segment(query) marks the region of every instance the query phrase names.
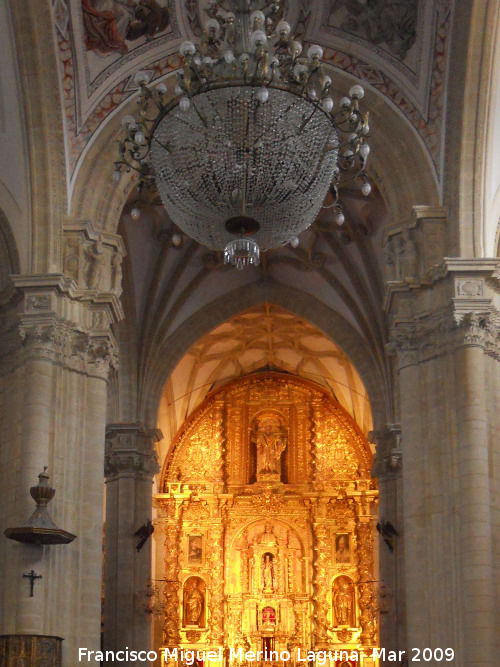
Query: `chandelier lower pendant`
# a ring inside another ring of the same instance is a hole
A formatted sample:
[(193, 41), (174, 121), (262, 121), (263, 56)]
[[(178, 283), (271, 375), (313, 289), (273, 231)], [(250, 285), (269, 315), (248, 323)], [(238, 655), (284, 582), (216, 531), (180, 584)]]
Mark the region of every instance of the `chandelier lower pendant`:
[[(211, 3), (211, 16), (199, 47), (188, 41), (180, 47), (184, 62), (173, 100), (166, 100), (166, 86), (162, 82), (153, 90), (143, 72), (135, 76), (141, 87), (138, 119), (128, 115), (122, 122), (126, 135), (121, 144), (114, 177), (118, 180), (122, 169), (135, 169), (139, 175), (139, 188), (155, 185), (171, 219), (185, 234), (211, 250), (224, 250), (225, 261), (239, 268), (259, 263), (260, 251), (285, 245), (293, 240), (315, 220), (328, 192), (334, 195), (333, 207), (339, 224), (343, 221), (342, 207), (338, 199), (338, 185), (344, 174), (351, 173), (366, 195), (372, 189), (363, 171), (368, 154), (368, 118), (359, 112), (358, 101), (364, 94), (360, 85), (351, 88), (350, 97), (343, 97), (336, 110), (330, 94), (331, 81), (321, 64), (322, 48), (311, 46), (306, 57), (301, 56), (302, 46), (290, 37), (290, 26), (283, 20), (273, 27), (271, 16), (280, 5), (260, 0), (262, 8), (270, 8), (271, 18), (259, 10), (250, 13), (248, 0), (225, 0), (223, 9)], [(275, 40), (271, 50), (267, 39)]]

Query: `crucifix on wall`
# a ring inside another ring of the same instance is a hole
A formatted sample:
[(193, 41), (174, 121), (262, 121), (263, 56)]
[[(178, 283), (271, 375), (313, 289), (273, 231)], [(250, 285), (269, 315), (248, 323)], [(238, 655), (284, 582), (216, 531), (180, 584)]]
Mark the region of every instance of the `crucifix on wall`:
[(23, 578), (26, 578), (30, 580), (30, 597), (34, 597), (34, 586), (35, 580), (43, 578), (42, 577), (42, 575), (37, 575), (33, 569), (27, 574), (23, 574)]

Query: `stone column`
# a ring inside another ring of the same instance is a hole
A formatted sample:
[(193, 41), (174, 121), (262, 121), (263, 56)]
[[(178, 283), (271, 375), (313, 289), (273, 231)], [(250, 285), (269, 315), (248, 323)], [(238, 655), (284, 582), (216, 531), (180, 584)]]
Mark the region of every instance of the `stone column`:
[[(394, 549), (392, 553), (380, 537), (379, 542), (379, 578), (378, 593), (380, 612), (380, 645), (388, 650), (403, 651), (407, 648), (406, 627), (406, 610), (404, 576), (404, 539), (394, 540)], [(401, 428), (399, 424), (390, 424), (385, 428), (372, 432), (369, 439), (377, 445), (371, 474), (377, 478), (379, 486), (379, 513), (380, 521), (388, 520), (398, 530), (402, 530), (404, 518), (402, 476)]]
[[(0, 451), (3, 469), (1, 515), (3, 529), (24, 524), (34, 509), (28, 490), (36, 483), (38, 474), (46, 465), (56, 494), (49, 511), (56, 524), (78, 537), (72, 544), (57, 546), (31, 546), (0, 538), (2, 607), (0, 634), (58, 636), (63, 638), (63, 666), (78, 663), (78, 647), (99, 650), (100, 642), (102, 560), (103, 471), (107, 380), (110, 368), (116, 364), (115, 344), (109, 325), (121, 317), (121, 308), (115, 293), (90, 292), (60, 274), (30, 276), (14, 276), (13, 280), (20, 298), (17, 315), (17, 342), (9, 351), (8, 363), (1, 364), (5, 374), (0, 378), (1, 408)], [(29, 597), (29, 586), (22, 574), (32, 569), (43, 577), (35, 583), (34, 597)]]
[(393, 317), (390, 349), (397, 358), (401, 404), (404, 506), (405, 573), (407, 606), (411, 611), (408, 621), (408, 646), (422, 648), (454, 648), (456, 667), (493, 667), (498, 661), (495, 644), (498, 624), (497, 583), (498, 541), (495, 537), (498, 523), (494, 501), (499, 485), (499, 471), (492, 461), (498, 461), (499, 449), (497, 433), (499, 419), (495, 396), (500, 377), (500, 316), (496, 274), (500, 260), (461, 260), (445, 259), (439, 268), (411, 284), (407, 282), (389, 285), (387, 305)]
[(105, 475), (106, 479), (105, 585), (105, 610), (104, 649), (116, 651), (128, 648), (135, 650), (146, 650), (150, 648), (151, 618), (148, 612), (146, 590), (151, 577), (151, 539), (147, 540), (138, 552), (136, 548), (140, 538), (133, 535), (137, 530), (151, 521), (152, 509), (152, 487), (154, 474), (158, 472), (158, 467), (155, 444), (162, 436), (158, 429), (147, 429), (140, 422), (109, 424), (106, 429)]

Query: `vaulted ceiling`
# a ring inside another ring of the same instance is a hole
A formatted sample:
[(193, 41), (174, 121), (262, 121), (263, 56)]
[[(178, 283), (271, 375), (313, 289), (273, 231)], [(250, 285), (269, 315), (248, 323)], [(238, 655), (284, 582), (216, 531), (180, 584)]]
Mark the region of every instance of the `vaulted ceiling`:
[(346, 353), (309, 322), (272, 304), (261, 304), (238, 314), (206, 334), (191, 347), (174, 369), (165, 387), (160, 406), (159, 425), (165, 437), (164, 447), (171, 440), (184, 421), (203, 400), (208, 392), (227, 382), (249, 373), (264, 369), (285, 371), (308, 379), (327, 388), (356, 421), (366, 436), (371, 429), (372, 425), (370, 406), (366, 390), (356, 370)]

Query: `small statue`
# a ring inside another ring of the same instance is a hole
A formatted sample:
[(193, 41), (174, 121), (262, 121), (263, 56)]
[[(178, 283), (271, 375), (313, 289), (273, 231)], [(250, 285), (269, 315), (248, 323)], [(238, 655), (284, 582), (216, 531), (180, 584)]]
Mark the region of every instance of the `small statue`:
[(115, 292), (118, 297), (121, 295), (122, 291), (122, 265), (121, 267), (122, 260), (121, 256), (119, 252), (115, 252), (112, 257), (111, 262), (112, 277), (111, 281), (112, 287), (112, 291)]
[(99, 291), (102, 291), (106, 270), (106, 256), (104, 252), (104, 247), (102, 242), (98, 239), (87, 251), (87, 255), (89, 259), (89, 266), (87, 278), (87, 288)]
[(271, 553), (264, 554), (263, 569), (263, 593), (274, 593), (274, 580), (273, 557)]
[(258, 420), (256, 432), (253, 435), (253, 441), (256, 447), (257, 457), (257, 481), (272, 479), (279, 482), (281, 478), (281, 456), (285, 449), (287, 444), (287, 438), (285, 433), (278, 418), (274, 416), (267, 416)]
[(199, 583), (197, 579), (193, 579), (190, 590), (185, 591), (184, 611), (185, 625), (195, 625), (200, 627), (201, 618), (203, 613), (204, 605), (204, 595), (198, 586)]
[(344, 577), (339, 577), (336, 582), (333, 597), (333, 604), (336, 622), (337, 627), (338, 626), (344, 625), (351, 626), (352, 621), (353, 601), (352, 587), (348, 579)]

